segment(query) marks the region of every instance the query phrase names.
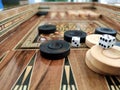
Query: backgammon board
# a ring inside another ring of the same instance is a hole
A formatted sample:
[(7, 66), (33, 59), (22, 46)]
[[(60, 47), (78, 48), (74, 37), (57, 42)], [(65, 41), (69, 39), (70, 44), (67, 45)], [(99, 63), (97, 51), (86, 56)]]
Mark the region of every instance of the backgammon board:
[[(45, 4), (42, 3), (40, 8), (41, 12), (43, 9), (49, 12), (48, 13), (47, 15), (40, 16), (34, 15), (30, 18), (18, 26), (19, 27), (14, 28), (14, 32), (11, 34), (6, 35), (5, 38), (1, 38), (0, 47), (0, 90), (11, 90), (9, 89), (16, 90), (120, 90), (120, 76), (118, 76), (102, 75), (95, 72), (94, 72), (88, 68), (85, 62), (85, 57), (86, 53), (89, 49), (85, 43), (82, 43), (80, 47), (78, 48), (72, 48), (71, 46), (70, 54), (66, 57), (62, 59), (56, 60), (50, 60), (46, 59), (40, 55), (39, 47), (42, 42), (40, 39), (42, 37), (46, 38), (46, 42), (48, 40), (63, 40), (64, 34), (65, 31), (70, 30), (82, 30), (87, 33), (87, 35), (93, 34), (95, 30), (95, 28), (100, 27), (107, 27), (116, 29), (119, 32), (120, 29), (116, 27), (112, 26), (110, 22), (108, 23), (106, 19), (106, 18), (96, 11), (92, 9), (92, 10), (87, 7), (87, 9), (82, 9), (75, 7), (74, 6), (78, 4), (76, 3), (72, 8), (66, 7), (73, 4), (64, 4), (63, 5), (64, 8), (58, 10), (58, 7), (62, 6), (62, 4), (53, 4), (49, 3)], [(45, 34), (38, 35), (38, 27), (45, 24), (51, 24), (56, 25), (57, 29), (57, 31), (58, 32), (47, 35), (43, 35)], [(119, 33), (117, 33), (118, 38), (117, 36), (118, 41), (120, 40), (119, 35)], [(51, 9), (47, 8), (45, 9), (46, 5), (47, 7), (51, 7)], [(114, 23), (117, 24), (119, 23)]]

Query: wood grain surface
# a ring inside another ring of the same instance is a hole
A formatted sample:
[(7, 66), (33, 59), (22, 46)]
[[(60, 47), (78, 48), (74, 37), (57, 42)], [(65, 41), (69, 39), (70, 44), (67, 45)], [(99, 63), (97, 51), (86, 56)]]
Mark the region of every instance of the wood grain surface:
[(104, 78), (104, 76), (98, 74), (92, 71), (87, 67), (86, 68), (85, 59), (85, 55), (87, 50), (85, 49), (86, 50), (82, 49), (84, 50), (72, 50), (69, 56), (70, 63), (73, 71), (73, 75), (74, 75), (78, 90), (89, 90), (87, 89), (92, 90), (108, 90), (108, 88), (106, 82)]
[(9, 59), (9, 62), (8, 62), (1, 67), (0, 74), (0, 90), (10, 90), (8, 89), (12, 88), (13, 84), (15, 83), (17, 79), (23, 71), (28, 63), (29, 63), (30, 59), (32, 58), (35, 53), (35, 51), (16, 51), (11, 57), (11, 58), (6, 57), (5, 59)]
[(52, 60), (47, 60), (40, 56), (40, 52), (38, 52), (36, 58), (36, 60), (34, 68), (32, 77), (31, 81), (30, 90), (59, 90), (60, 88), (61, 74), (62, 76), (63, 61), (64, 61), (63, 59), (59, 60), (55, 60), (51, 61)]
[(15, 31), (10, 34), (8, 34), (3, 38), (2, 39), (0, 42), (0, 56), (3, 56), (1, 55), (7, 51), (12, 50), (16, 45), (23, 37), (26, 33), (27, 34), (28, 31), (32, 28), (35, 23), (37, 23), (37, 21), (39, 21), (38, 17), (36, 16), (34, 16), (28, 20), (20, 25), (16, 28), (13, 30)]

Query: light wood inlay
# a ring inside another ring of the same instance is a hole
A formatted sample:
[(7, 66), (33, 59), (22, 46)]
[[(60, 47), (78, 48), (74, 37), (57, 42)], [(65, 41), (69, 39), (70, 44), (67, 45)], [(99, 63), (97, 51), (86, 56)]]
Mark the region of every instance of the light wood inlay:
[(20, 90), (22, 90), (23, 86), (22, 84), (19, 89)]
[(73, 90), (75, 90), (75, 85), (71, 85), (72, 89)]
[(63, 85), (63, 90), (66, 90), (66, 85)]
[(14, 89), (14, 90), (18, 90), (19, 86), (20, 85), (16, 85)]
[(66, 76), (68, 85), (69, 85), (70, 75), (70, 66), (67, 66), (66, 64), (65, 68)]
[(24, 77), (22, 81), (23, 84), (25, 80), (30, 72), (32, 68), (32, 66), (28, 66), (26, 69), (26, 71), (24, 75)]
[(23, 90), (27, 90), (27, 86), (25, 85), (24, 84)]
[(67, 90), (71, 90), (70, 85), (67, 85), (68, 89), (67, 87)]

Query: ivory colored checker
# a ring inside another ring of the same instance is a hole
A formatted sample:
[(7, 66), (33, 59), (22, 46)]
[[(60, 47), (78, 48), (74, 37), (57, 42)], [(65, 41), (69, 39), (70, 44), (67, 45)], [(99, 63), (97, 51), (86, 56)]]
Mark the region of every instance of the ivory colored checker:
[(93, 58), (91, 57), (90, 50), (88, 50), (86, 54), (86, 56), (85, 61), (87, 66), (92, 70), (97, 73), (104, 74), (105, 74), (105, 73), (101, 71), (94, 66), (91, 61)]
[(90, 49), (93, 45), (94, 46), (95, 45), (86, 40), (85, 43)]
[(120, 75), (120, 47), (116, 46), (112, 47), (114, 48), (108, 49), (104, 49), (97, 45), (96, 45), (92, 47), (90, 51), (92, 52), (90, 53), (92, 58), (94, 59), (91, 59), (91, 63), (97, 68), (101, 71), (107, 73), (107, 74), (116, 75)]
[(87, 46), (91, 48), (93, 46), (97, 44), (98, 44), (100, 36), (103, 36), (99, 34), (90, 34), (92, 35), (88, 35), (86, 38), (86, 41), (85, 42)]

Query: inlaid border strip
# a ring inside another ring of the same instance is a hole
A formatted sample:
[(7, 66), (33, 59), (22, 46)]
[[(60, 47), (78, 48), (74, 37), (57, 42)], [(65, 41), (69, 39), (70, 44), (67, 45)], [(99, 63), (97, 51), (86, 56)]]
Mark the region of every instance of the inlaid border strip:
[(63, 71), (62, 79), (61, 84), (61, 89), (59, 90), (78, 90), (76, 85), (74, 77), (71, 66), (69, 62), (68, 57), (66, 57), (64, 62)]

